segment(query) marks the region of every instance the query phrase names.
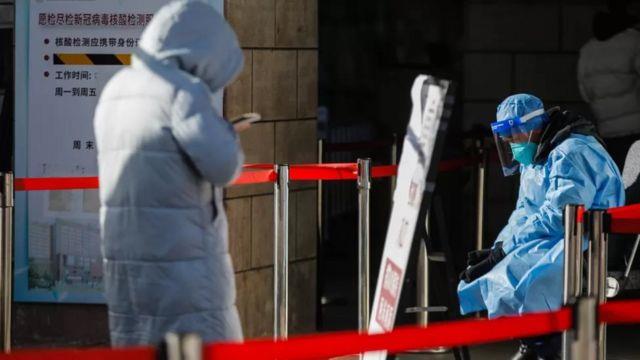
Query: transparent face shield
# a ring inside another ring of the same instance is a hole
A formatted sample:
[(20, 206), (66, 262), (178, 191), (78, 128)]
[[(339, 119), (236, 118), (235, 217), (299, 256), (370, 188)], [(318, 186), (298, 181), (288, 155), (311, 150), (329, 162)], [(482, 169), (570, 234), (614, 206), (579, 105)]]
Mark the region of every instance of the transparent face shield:
[(515, 174), (519, 171), (520, 164), (527, 165), (531, 164), (537, 150), (537, 146), (542, 133), (542, 126), (546, 119), (544, 108), (532, 112), (524, 116), (502, 120), (492, 123), (491, 126), (504, 176), (510, 176)]

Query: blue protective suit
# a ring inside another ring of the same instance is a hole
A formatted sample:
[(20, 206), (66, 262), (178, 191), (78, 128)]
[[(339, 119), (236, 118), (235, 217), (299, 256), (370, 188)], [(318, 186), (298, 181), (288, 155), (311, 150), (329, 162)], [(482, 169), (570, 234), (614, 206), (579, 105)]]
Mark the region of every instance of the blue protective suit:
[(587, 209), (616, 207), (624, 205), (624, 188), (618, 168), (598, 141), (592, 136), (573, 134), (551, 150), (544, 164), (520, 165), (521, 175), (519, 193), (516, 207), (508, 222), (495, 241), (501, 242), (506, 255), (491, 271), (470, 283), (460, 282), (458, 289), (461, 310), (463, 314), (487, 309), (490, 318), (505, 315), (511, 315), (533, 312), (556, 310), (561, 307), (563, 287), (563, 212), (565, 204), (584, 204)]
[(157, 12), (143, 34), (131, 67), (121, 70), (106, 85), (95, 112), (94, 125), (98, 149), (101, 209), (100, 215), (106, 298), (108, 306), (111, 341), (114, 346), (157, 344), (168, 331), (200, 333), (204, 341), (238, 340), (243, 337), (235, 299), (234, 274), (228, 250), (227, 221), (222, 201), (222, 187), (232, 181), (242, 168), (243, 156), (236, 134), (230, 125), (211, 104), (211, 95), (228, 84), (242, 68), (243, 56), (236, 37), (228, 23), (210, 6), (200, 1), (178, 1), (167, 5)]

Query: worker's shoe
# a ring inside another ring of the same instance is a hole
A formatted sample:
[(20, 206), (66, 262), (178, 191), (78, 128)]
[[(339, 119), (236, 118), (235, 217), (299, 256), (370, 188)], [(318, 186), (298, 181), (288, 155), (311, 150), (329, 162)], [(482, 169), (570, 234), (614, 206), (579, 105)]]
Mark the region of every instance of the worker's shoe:
[(538, 357), (533, 347), (528, 345), (524, 343), (521, 343), (520, 347), (519, 347), (517, 352), (511, 357), (511, 360), (538, 360)]

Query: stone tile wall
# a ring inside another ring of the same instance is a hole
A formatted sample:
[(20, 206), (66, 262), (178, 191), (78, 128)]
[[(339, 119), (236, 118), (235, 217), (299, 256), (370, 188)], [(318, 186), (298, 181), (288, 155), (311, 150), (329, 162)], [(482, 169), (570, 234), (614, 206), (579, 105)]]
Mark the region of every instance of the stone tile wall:
[(546, 105), (562, 105), (581, 111), (589, 111), (581, 99), (577, 88), (576, 69), (579, 48), (591, 37), (591, 23), (593, 15), (604, 8), (604, 1), (574, 0), (546, 1), (468, 0), (464, 4), (464, 38), (463, 42), (464, 66), (463, 83), (464, 105), (464, 127), (468, 128), (477, 123), (488, 125), (495, 116), (495, 109), (500, 100), (512, 93), (531, 92), (542, 98)]
[[(317, 163), (316, 124), (318, 58), (317, 0), (225, 0), (225, 15), (238, 34), (245, 56), (245, 67), (239, 78), (226, 90), (224, 99), (225, 115), (231, 117), (250, 111), (261, 113), (264, 120), (240, 135), (247, 163)], [(229, 188), (225, 194), (230, 227), (230, 247), (236, 272), (237, 288), (237, 301), (246, 337), (271, 336), (273, 331), (273, 187), (268, 185), (248, 185)], [(316, 239), (316, 183), (296, 183), (291, 185), (289, 230), (290, 252), (289, 328), (291, 333), (309, 332), (315, 330), (316, 318)]]

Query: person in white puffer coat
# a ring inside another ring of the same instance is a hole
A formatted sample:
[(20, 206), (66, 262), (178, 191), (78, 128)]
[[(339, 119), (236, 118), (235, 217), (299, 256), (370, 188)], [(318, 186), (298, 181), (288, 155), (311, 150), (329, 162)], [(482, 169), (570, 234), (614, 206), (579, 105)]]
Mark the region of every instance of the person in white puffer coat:
[(159, 10), (143, 33), (131, 66), (120, 71), (108, 82), (96, 108), (94, 123), (98, 152), (101, 209), (100, 214), (102, 245), (111, 342), (113, 346), (157, 344), (167, 332), (194, 332), (200, 334), (204, 341), (242, 340), (242, 332), (235, 300), (234, 274), (228, 250), (227, 221), (222, 201), (222, 187), (234, 180), (241, 170), (243, 154), (235, 131), (212, 105), (211, 96), (232, 81), (242, 68), (243, 56), (235, 34), (225, 19), (208, 4), (197, 0), (184, 0), (168, 4)]
[(578, 85), (582, 97), (590, 106), (595, 116), (599, 132), (607, 144), (607, 149), (621, 169), (628, 148), (636, 139), (640, 138), (640, 32), (636, 18), (626, 12), (627, 0), (609, 0), (609, 11), (596, 14), (593, 20), (594, 37), (581, 48), (577, 71)]

